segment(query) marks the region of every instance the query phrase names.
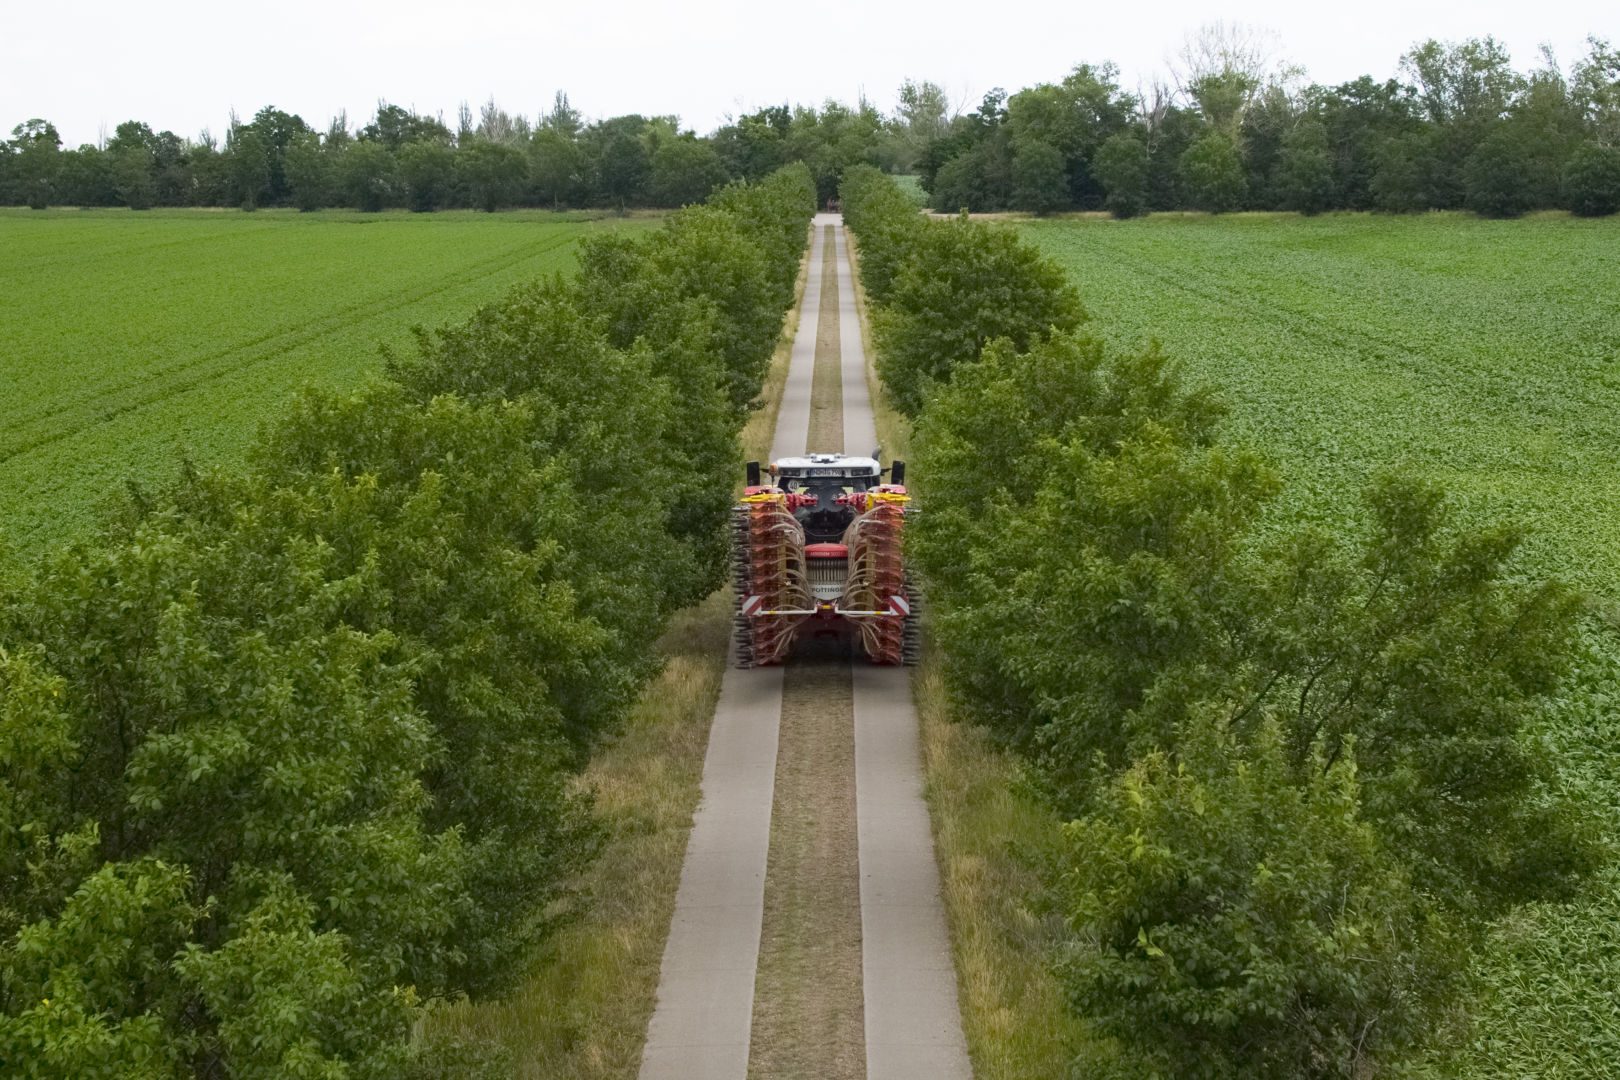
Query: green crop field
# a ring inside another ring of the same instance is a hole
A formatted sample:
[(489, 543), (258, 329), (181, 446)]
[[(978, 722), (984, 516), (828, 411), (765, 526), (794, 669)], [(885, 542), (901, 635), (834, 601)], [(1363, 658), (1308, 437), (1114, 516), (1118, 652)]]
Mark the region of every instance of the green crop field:
[[(1556, 575), (1600, 596), (1577, 669), (1547, 733), (1571, 783), (1586, 788), (1613, 836), (1620, 836), (1620, 734), (1611, 689), (1620, 675), (1620, 641), (1611, 612), (1620, 587), (1620, 221), (1541, 217), (1503, 223), (1447, 214), (1417, 217), (1250, 215), (1157, 215), (1128, 223), (1088, 217), (1021, 223), (1018, 229), (1071, 271), (1101, 336), (1122, 347), (1157, 338), (1194, 381), (1216, 383), (1231, 410), (1230, 432), (1265, 451), (1287, 479), (1284, 510), (1331, 523), (1354, 511), (1360, 482), (1381, 466), (1411, 467), (1443, 482), (1469, 511), (1517, 521), (1528, 529), (1523, 572)], [(1620, 1049), (1620, 874), (1610, 868), (1572, 905), (1531, 905), (1499, 928), (1478, 961), (1477, 1035), (1456, 1060), (1435, 1063), (1437, 1075), (1607, 1076)]]
[(127, 479), (161, 480), (183, 455), (204, 463), (227, 462), (244, 448), (260, 424), (301, 384), (349, 385), (379, 366), (379, 344), (409, 345), (411, 327), (458, 319), (518, 281), (572, 268), (576, 242), (591, 229), (643, 227), (651, 221), (534, 212), (413, 216), (405, 214), (168, 211), (45, 212), (0, 209), (0, 294), (6, 298), (0, 343), (0, 545), (28, 551), (80, 533), (94, 520), (97, 505)]
[(1620, 249), (1620, 221), (1547, 217), (1502, 223), (1446, 214), (1417, 217), (1252, 215), (1219, 217), (1158, 215), (1125, 223), (1092, 218), (1029, 222), (1021, 231), (1071, 271), (1099, 332), (1114, 344), (1135, 345), (1155, 336), (1195, 381), (1215, 382), (1232, 411), (1231, 431), (1259, 445), (1286, 474), (1292, 499), (1305, 513), (1331, 518), (1348, 506), (1364, 478), (1382, 465), (1410, 465), (1440, 479), (1468, 505), (1526, 522), (1533, 562), (1592, 588), (1620, 595)]

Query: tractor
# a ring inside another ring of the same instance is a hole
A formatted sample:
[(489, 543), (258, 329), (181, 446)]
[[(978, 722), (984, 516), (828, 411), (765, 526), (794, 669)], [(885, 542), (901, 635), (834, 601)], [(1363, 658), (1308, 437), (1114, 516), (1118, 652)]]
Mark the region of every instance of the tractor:
[(902, 534), (909, 510), (903, 461), (881, 469), (876, 451), (872, 457), (820, 454), (778, 459), (763, 473), (759, 462), (748, 462), (744, 496), (733, 512), (736, 609), (734, 620), (734, 661), (743, 668), (783, 663), (799, 636), (855, 638), (872, 664), (914, 664), (918, 654), (917, 603), (902, 557)]

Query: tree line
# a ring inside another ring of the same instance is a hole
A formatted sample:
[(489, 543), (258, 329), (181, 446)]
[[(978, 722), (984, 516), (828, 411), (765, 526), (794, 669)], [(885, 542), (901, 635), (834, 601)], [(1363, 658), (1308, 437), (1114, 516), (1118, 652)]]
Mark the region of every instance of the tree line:
[(810, 174), (800, 166), (721, 190), (641, 242), (605, 235), (584, 243), (577, 277), (529, 283), (387, 360), (386, 374), (356, 392), (308, 391), (266, 429), (245, 469), (184, 470), (163, 490), (130, 490), (99, 533), (27, 566), (0, 562), (0, 1072), (13, 1077), (501, 1077), (514, 1067), (494, 1045), (419, 1042), (412, 1032), (433, 1000), (498, 993), (523, 975), (550, 934), (580, 903), (571, 884), (602, 838), (589, 801), (572, 779), (656, 670), (654, 643), (674, 611), (721, 584), (740, 430), (780, 334), (814, 206)]
[(207, 133), (190, 140), (134, 120), (120, 124), (103, 144), (64, 148), (56, 127), (42, 118), (19, 124), (0, 148), (0, 205), (126, 206), (135, 209), (190, 206), (327, 208), (436, 210), (440, 209), (680, 207), (702, 201), (714, 189), (734, 180), (757, 181), (792, 161), (810, 166), (822, 201), (833, 195), (837, 176), (848, 163), (875, 157), (898, 167), (905, 136), (866, 102), (853, 109), (831, 101), (818, 108), (777, 106), (761, 109), (700, 138), (669, 116), (625, 115), (588, 123), (561, 93), (534, 122), (488, 103), (475, 115), (464, 106), (455, 127), (396, 105), (381, 103), (371, 120), (354, 131), (342, 114), (321, 132), (301, 118), (267, 105), (246, 122), (233, 117), (222, 143)]
[(993, 90), (975, 111), (952, 119), (944, 135), (930, 142), (916, 166), (933, 207), (944, 212), (1107, 210), (1120, 217), (1165, 210), (1376, 210), (1397, 212), (1463, 208), (1502, 218), (1541, 208), (1564, 208), (1586, 216), (1620, 211), (1620, 53), (1597, 38), (1566, 74), (1549, 54), (1529, 73), (1516, 70), (1506, 49), (1491, 37), (1455, 43), (1424, 41), (1400, 58), (1399, 79), (1363, 77), (1334, 86), (1305, 84), (1300, 70), (1275, 63), (1262, 38), (1217, 24), (1189, 43), (1175, 85), (1159, 81), (1134, 93), (1121, 88), (1113, 65), (1080, 65), (1060, 82), (1035, 85), (1010, 95)]
[(730, 179), (757, 180), (792, 161), (809, 167), (822, 202), (834, 196), (842, 172), (857, 163), (918, 176), (932, 206), (944, 212), (1106, 210), (1122, 218), (1163, 210), (1468, 210), (1504, 217), (1550, 207), (1595, 217), (1620, 211), (1620, 52), (1596, 37), (1567, 72), (1549, 54), (1526, 73), (1494, 38), (1421, 42), (1400, 58), (1398, 79), (1363, 77), (1334, 86), (1307, 83), (1302, 70), (1277, 61), (1273, 45), (1251, 30), (1215, 23), (1190, 38), (1174, 78), (1126, 91), (1113, 64), (1081, 64), (1059, 82), (989, 93), (974, 111), (959, 114), (938, 84), (907, 80), (888, 115), (868, 102), (759, 108), (699, 137), (670, 116), (626, 115), (588, 123), (562, 93), (534, 121), (488, 103), (476, 114), (463, 106), (455, 127), (386, 102), (356, 131), (341, 114), (321, 133), (297, 116), (267, 106), (246, 123), (233, 118), (222, 143), (205, 133), (194, 141), (129, 120), (102, 144), (65, 149), (54, 126), (38, 118), (19, 125), (0, 147), (0, 203), (32, 205), (352, 208), (673, 207), (694, 203)]
[(909, 535), (909, 553), (923, 581), (951, 704), (1025, 762), (1033, 788), (1064, 823), (1045, 873), (1050, 901), (1067, 930), (1049, 955), (1068, 1004), (1096, 1034), (1075, 1073), (1115, 1077), (1362, 1077), (1407, 1066), (1458, 1033), (1469, 991), (1465, 964), (1493, 921), (1528, 901), (1567, 898), (1605, 859), (1595, 809), (1570, 797), (1536, 732), (1570, 673), (1582, 600), (1559, 582), (1528, 580), (1513, 559), (1522, 534), (1514, 525), (1460, 520), (1436, 485), (1393, 472), (1374, 480), (1344, 533), (1267, 518), (1283, 482), (1256, 452), (1221, 435), (1222, 408), (1211, 388), (1187, 387), (1159, 348), (1121, 353), (1085, 331), (1086, 311), (1063, 273), (1013, 232), (963, 218), (930, 221), (879, 171), (856, 168), (846, 178), (842, 200), (874, 311), (878, 369), (897, 406), (914, 419), (917, 485), (928, 509)]

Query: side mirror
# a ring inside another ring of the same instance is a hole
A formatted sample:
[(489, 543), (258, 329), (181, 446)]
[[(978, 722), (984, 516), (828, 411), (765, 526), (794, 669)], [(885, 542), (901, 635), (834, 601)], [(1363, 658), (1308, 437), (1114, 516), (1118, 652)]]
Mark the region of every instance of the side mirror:
[(880, 461), (882, 453), (882, 447), (880, 446), (873, 450), (870, 456), (873, 460)]
[(905, 462), (901, 460), (896, 460), (891, 463), (890, 476), (890, 483), (897, 485), (903, 485), (905, 476)]

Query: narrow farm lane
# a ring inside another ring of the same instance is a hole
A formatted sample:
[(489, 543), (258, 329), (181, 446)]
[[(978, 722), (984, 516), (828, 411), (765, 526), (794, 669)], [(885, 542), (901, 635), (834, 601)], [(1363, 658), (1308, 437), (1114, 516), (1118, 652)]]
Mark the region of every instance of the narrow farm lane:
[[(782, 668), (728, 669), (723, 677), (701, 783), (701, 797), (689, 841), (640, 1070), (641, 1080), (740, 1079), (747, 1075), (782, 700)], [(824, 224), (818, 215), (787, 379), (777, 421), (772, 457), (802, 452), (808, 435), (812, 376), (821, 292)]]
[[(640, 1072), (643, 1080), (656, 1078), (833, 1077), (874, 1080), (968, 1080), (971, 1076), (923, 786), (916, 714), (905, 669), (877, 668), (839, 656), (806, 656), (793, 667), (726, 671), (702, 779), (702, 798), (692, 830)], [(815, 439), (840, 434), (845, 453), (867, 455), (878, 445), (847, 243), (838, 215), (816, 215), (805, 291), (772, 451), (773, 458), (805, 453)], [(828, 399), (841, 404), (839, 423), (828, 423)]]

